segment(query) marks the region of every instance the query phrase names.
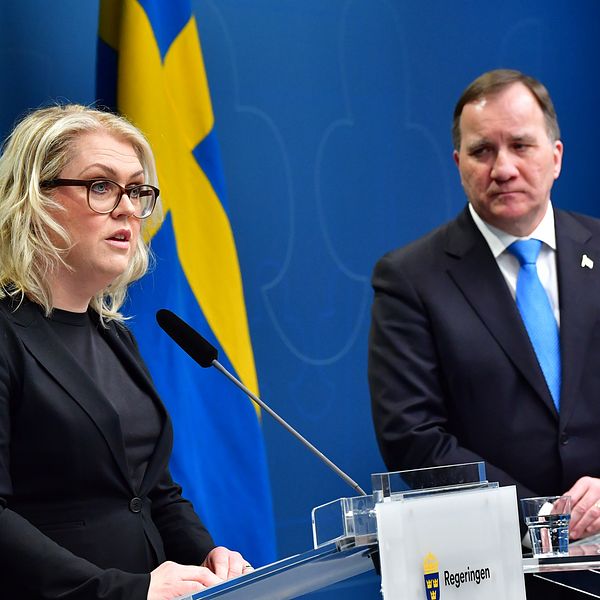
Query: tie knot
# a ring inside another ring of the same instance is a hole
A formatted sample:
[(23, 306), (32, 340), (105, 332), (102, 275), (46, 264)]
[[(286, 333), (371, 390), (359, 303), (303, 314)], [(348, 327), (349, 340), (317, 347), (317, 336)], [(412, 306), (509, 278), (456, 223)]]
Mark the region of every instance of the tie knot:
[(517, 258), (521, 266), (525, 264), (536, 264), (537, 259), (541, 248), (542, 242), (536, 239), (528, 239), (526, 240), (518, 240), (512, 243), (507, 249), (509, 252)]

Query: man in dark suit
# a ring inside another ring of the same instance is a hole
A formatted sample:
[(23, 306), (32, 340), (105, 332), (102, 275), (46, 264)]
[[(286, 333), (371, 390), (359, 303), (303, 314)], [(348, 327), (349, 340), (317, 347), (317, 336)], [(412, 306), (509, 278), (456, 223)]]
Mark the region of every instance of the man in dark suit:
[[(556, 115), (548, 92), (540, 82), (513, 70), (496, 70), (480, 76), (466, 89), (455, 108), (453, 129), (454, 157), (469, 204), (457, 218), (421, 239), (380, 259), (372, 276), (375, 293), (369, 353), (369, 373), (374, 423), (381, 452), (390, 471), (485, 460), (489, 480), (516, 486), (519, 497), (566, 493), (572, 496), (571, 538), (580, 538), (600, 531), (600, 221), (553, 208), (550, 198), (551, 187), (560, 174), (563, 151)], [(555, 349), (541, 348), (517, 302), (521, 264), (510, 245), (522, 239), (536, 239), (540, 250), (534, 268), (545, 293), (537, 308), (549, 312), (557, 341)]]

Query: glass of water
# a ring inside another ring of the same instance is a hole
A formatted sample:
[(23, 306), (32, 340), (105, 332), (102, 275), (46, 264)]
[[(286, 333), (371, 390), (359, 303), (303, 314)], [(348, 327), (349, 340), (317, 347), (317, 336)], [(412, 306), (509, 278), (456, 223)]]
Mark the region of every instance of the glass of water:
[(537, 558), (563, 556), (568, 555), (569, 547), (569, 525), (571, 513), (571, 496), (546, 496), (542, 497), (521, 499), (522, 510), (529, 532), (532, 544), (533, 556)]

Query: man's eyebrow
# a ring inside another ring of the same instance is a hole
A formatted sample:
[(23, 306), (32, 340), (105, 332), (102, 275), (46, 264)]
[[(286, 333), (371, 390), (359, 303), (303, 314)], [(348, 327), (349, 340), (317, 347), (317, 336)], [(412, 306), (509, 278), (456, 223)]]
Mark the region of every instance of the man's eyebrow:
[(524, 133), (520, 134), (512, 135), (510, 139), (514, 142), (528, 142), (530, 143), (535, 141), (536, 137), (528, 133)]
[(490, 140), (486, 138), (479, 138), (469, 142), (466, 146), (467, 151), (472, 151), (491, 144)]

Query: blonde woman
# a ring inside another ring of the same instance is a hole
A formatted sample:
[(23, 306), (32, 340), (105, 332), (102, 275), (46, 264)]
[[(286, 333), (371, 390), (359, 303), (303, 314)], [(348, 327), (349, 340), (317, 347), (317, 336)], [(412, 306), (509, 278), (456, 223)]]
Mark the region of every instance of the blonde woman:
[(76, 600), (102, 599), (163, 600), (189, 594), (251, 569), (239, 554), (216, 545), (168, 471), (173, 435), (170, 422), (120, 311), (129, 283), (145, 274), (149, 254), (142, 233), (147, 220), (160, 217), (156, 172), (152, 152), (144, 136), (122, 117), (76, 105), (65, 105), (36, 110), (19, 123), (7, 141), (0, 162), (0, 557), (0, 595), (7, 598)]

